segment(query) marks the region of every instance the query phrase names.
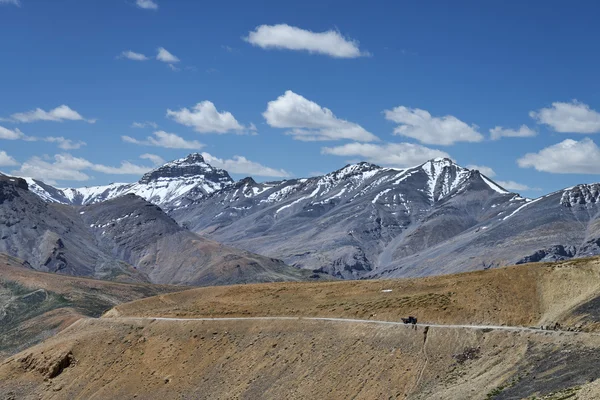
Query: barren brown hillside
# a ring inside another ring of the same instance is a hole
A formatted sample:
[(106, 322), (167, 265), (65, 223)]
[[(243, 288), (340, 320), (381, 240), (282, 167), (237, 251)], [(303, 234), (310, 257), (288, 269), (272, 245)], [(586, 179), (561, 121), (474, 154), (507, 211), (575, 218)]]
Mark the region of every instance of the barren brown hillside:
[[(25, 399), (173, 399), (392, 399), (600, 399), (600, 334), (580, 331), (597, 328), (600, 260), (590, 259), (550, 264), (535, 264), (456, 275), (407, 280), (267, 284), (193, 289), (118, 305), (99, 319), (83, 319), (43, 343), (19, 353), (0, 364), (0, 398)], [(540, 326), (559, 323), (567, 330), (506, 330), (478, 325)], [(374, 322), (393, 321), (409, 314), (418, 316), (419, 327)], [(270, 319), (217, 320), (226, 317), (258, 317), (281, 316), (301, 317), (287, 320)], [(372, 320), (368, 322), (309, 320), (314, 316)], [(471, 327), (426, 326), (430, 323), (475, 325)], [(190, 318), (212, 317), (216, 320), (189, 320)], [(155, 317), (173, 317), (166, 321)]]
[(466, 324), (528, 326), (552, 325), (557, 322), (565, 327), (582, 325), (583, 330), (597, 329), (596, 320), (600, 321), (600, 310), (595, 313), (594, 301), (600, 294), (600, 257), (556, 263), (532, 264), (459, 274), (415, 279), (310, 283), (290, 283), (201, 288), (158, 296), (120, 305), (111, 310), (106, 316), (221, 317), (278, 316), (308, 316), (339, 317), (399, 321), (400, 317), (414, 315), (423, 323)]
[(96, 317), (117, 304), (175, 290), (182, 290), (181, 287), (145, 284), (127, 284), (38, 272), (27, 268), (22, 260), (0, 253), (0, 359), (7, 355), (12, 354), (55, 334), (82, 317)]

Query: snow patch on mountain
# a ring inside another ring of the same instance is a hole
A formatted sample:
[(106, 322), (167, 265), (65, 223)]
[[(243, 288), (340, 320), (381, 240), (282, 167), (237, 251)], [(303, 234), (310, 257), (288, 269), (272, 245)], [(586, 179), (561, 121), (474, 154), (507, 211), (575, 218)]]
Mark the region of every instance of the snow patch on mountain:
[(511, 192), (509, 192), (503, 189), (499, 186), (487, 178), (485, 176), (481, 175), (482, 180), (492, 189), (497, 192), (501, 194), (507, 194)]

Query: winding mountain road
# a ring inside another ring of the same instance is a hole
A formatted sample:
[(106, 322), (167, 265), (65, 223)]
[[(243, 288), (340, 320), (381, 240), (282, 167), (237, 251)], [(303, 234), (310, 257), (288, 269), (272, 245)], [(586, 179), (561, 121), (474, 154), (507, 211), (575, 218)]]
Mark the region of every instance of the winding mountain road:
[[(105, 318), (111, 320), (120, 320), (124, 321), (131, 320), (151, 320), (180, 322), (197, 321), (255, 321), (286, 320), (299, 321), (303, 320), (316, 321), (323, 321), (345, 323), (357, 323), (387, 325), (413, 327), (413, 325), (400, 322), (373, 320), (354, 319), (321, 317), (285, 317), (233, 317), (211, 318), (183, 318), (161, 317), (111, 317)], [(545, 330), (538, 328), (515, 326), (485, 325), (451, 324), (441, 324), (419, 323), (416, 327), (423, 327), (449, 329), (497, 330), (523, 332), (529, 332), (545, 334), (582, 334), (586, 333), (595, 336), (600, 334), (596, 333), (558, 330)]]

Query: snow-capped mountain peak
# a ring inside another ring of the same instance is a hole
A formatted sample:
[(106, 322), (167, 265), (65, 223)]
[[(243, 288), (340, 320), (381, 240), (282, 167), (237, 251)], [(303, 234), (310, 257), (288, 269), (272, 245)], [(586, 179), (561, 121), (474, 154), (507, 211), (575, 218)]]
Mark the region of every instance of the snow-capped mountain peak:
[(234, 182), (233, 180), (225, 170), (216, 168), (205, 162), (204, 158), (199, 153), (193, 153), (186, 157), (169, 162), (145, 174), (139, 181), (140, 184), (145, 184), (166, 178), (170, 179), (185, 178), (195, 178), (202, 177), (215, 183), (226, 185)]
[(147, 173), (136, 183), (113, 183), (108, 185), (87, 187), (58, 189), (37, 180), (29, 178), (26, 179), (30, 190), (46, 201), (78, 205), (94, 204), (127, 194), (135, 194), (151, 202), (161, 206), (178, 206), (189, 200), (196, 200), (221, 189), (235, 182), (226, 171), (216, 168), (205, 162), (204, 158), (199, 153), (193, 153), (186, 157), (169, 162)]
[(427, 186), (429, 191), (430, 201), (433, 203), (444, 198), (466, 181), (471, 174), (470, 170), (460, 167), (451, 160), (447, 158), (436, 158), (421, 165), (420, 168), (427, 174), (428, 178)]

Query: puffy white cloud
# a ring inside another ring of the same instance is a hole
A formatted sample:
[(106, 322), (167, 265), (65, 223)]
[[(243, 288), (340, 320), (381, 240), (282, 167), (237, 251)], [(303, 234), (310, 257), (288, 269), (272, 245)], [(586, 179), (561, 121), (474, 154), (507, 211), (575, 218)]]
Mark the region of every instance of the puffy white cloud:
[(141, 53), (137, 53), (130, 50), (126, 51), (124, 51), (117, 57), (120, 58), (126, 58), (130, 60), (137, 61), (145, 61), (150, 59), (145, 55)]
[(178, 123), (192, 128), (199, 133), (218, 133), (222, 134), (234, 131), (238, 133), (243, 133), (248, 129), (241, 125), (230, 112), (224, 111), (220, 113), (212, 102), (208, 101), (202, 101), (194, 106), (191, 110), (187, 108), (183, 108), (177, 111), (167, 109), (167, 117), (171, 118)]
[(273, 101), (269, 102), (263, 116), (269, 125), (276, 128), (292, 128), (286, 133), (298, 140), (309, 141), (320, 141), (346, 139), (367, 142), (379, 139), (359, 125), (336, 117), (332, 111), (289, 90)]
[(150, 9), (154, 10), (158, 9), (158, 4), (153, 0), (136, 0), (136, 4), (139, 8), (146, 9)]
[(490, 136), (492, 140), (497, 140), (503, 137), (532, 137), (537, 135), (537, 132), (533, 130), (525, 125), (521, 125), (518, 130), (504, 128), (499, 126), (493, 127), (495, 128), (490, 129)]
[(486, 176), (490, 178), (496, 176), (496, 172), (490, 167), (477, 165), (467, 165), (466, 168), (473, 170), (477, 170)]
[(85, 181), (91, 178), (85, 171), (93, 171), (108, 174), (137, 175), (141, 175), (152, 169), (152, 167), (140, 166), (124, 160), (119, 167), (115, 167), (98, 164), (93, 163), (83, 158), (75, 157), (70, 154), (66, 153), (54, 155), (53, 159), (48, 160), (35, 156), (24, 162), (18, 170), (12, 171), (13, 175), (39, 179), (47, 183), (54, 184), (58, 181)]
[(14, 5), (20, 7), (21, 3), (20, 4), (20, 0), (0, 0), (0, 5)]
[(156, 59), (163, 62), (171, 64), (177, 63), (181, 60), (180, 59), (162, 47), (157, 48), (157, 54)]
[(14, 140), (23, 139), (26, 137), (19, 129), (15, 129), (13, 130), (0, 126), (0, 139), (10, 140)]
[(139, 155), (141, 159), (147, 159), (151, 161), (155, 166), (157, 166), (165, 164), (165, 160), (161, 157), (157, 155), (153, 154), (146, 153), (146, 154)]
[(39, 140), (52, 143), (57, 143), (59, 148), (66, 150), (71, 150), (78, 149), (86, 145), (86, 143), (82, 141), (74, 141), (70, 139), (67, 139), (63, 137), (48, 137), (44, 138), (40, 138)]
[(158, 124), (154, 123), (156, 122), (148, 121), (144, 121), (146, 122), (133, 122), (131, 126), (133, 128), (143, 128), (150, 127), (156, 129), (158, 128)]
[(202, 155), (206, 162), (215, 167), (224, 169), (231, 173), (251, 175), (270, 177), (291, 177), (290, 173), (282, 169), (276, 169), (268, 167), (256, 162), (251, 161), (242, 156), (233, 156), (232, 159), (222, 159), (215, 157), (208, 153), (204, 152)]
[(129, 143), (167, 148), (178, 149), (202, 149), (205, 145), (195, 140), (188, 141), (175, 134), (162, 131), (157, 131), (153, 133), (154, 137), (149, 136), (144, 140), (140, 140), (127, 136), (122, 136), (122, 140)]
[(345, 145), (334, 147), (325, 147), (321, 149), (322, 154), (328, 154), (349, 157), (358, 157), (362, 160), (384, 166), (398, 167), (403, 168), (421, 164), (431, 159), (440, 157), (451, 158), (447, 153), (439, 150), (429, 148), (421, 145), (409, 143), (388, 143), (383, 145), (364, 143), (350, 143)]
[(255, 46), (265, 49), (283, 49), (301, 51), (322, 54), (337, 58), (353, 58), (370, 55), (360, 50), (358, 41), (346, 38), (336, 31), (314, 32), (285, 24), (279, 24), (277, 25), (264, 25), (258, 26), (255, 30), (250, 32), (244, 40)]
[(600, 132), (600, 113), (592, 109), (587, 105), (575, 100), (569, 103), (559, 102), (552, 103), (552, 107), (547, 108), (543, 108), (537, 111), (532, 111), (528, 114), (540, 124), (544, 124), (549, 126), (557, 132), (568, 133), (579, 133), (588, 134)]
[(86, 119), (77, 112), (66, 105), (62, 105), (49, 111), (45, 111), (39, 108), (28, 112), (18, 113), (11, 115), (12, 120), (19, 122), (28, 123), (38, 121), (49, 121), (62, 122), (66, 120), (77, 121), (83, 121), (94, 124), (97, 120), (93, 119)]
[(403, 106), (399, 106), (391, 110), (384, 110), (385, 119), (401, 124), (393, 130), (395, 134), (413, 138), (425, 144), (444, 145), (451, 145), (457, 142), (480, 142), (485, 138), (477, 131), (478, 127), (475, 125), (469, 125), (455, 117), (450, 115), (441, 117), (433, 117), (430, 113), (425, 110), (414, 108), (408, 108)]
[(518, 183), (513, 181), (508, 181), (496, 180), (495, 182), (504, 188), (508, 190), (519, 191), (537, 191), (542, 190), (539, 188), (532, 188), (527, 185)]
[(518, 165), (523, 168), (527, 168), (532, 167), (539, 171), (563, 174), (571, 173), (586, 174), (600, 174), (600, 149), (590, 138), (585, 138), (579, 141), (568, 139), (554, 145), (545, 148), (536, 153), (529, 153), (517, 160)]
[(50, 162), (36, 156), (23, 163), (19, 169), (12, 172), (13, 175), (36, 178), (51, 184), (56, 184), (56, 182), (61, 180), (78, 181), (85, 181), (90, 179), (90, 176), (81, 171), (87, 169), (91, 166), (90, 162), (84, 159), (74, 157), (68, 154), (60, 154), (54, 156), (54, 161)]
[(9, 155), (4, 151), (0, 151), (0, 166), (15, 166), (20, 164), (13, 158), (13, 157)]
[(142, 166), (134, 164), (128, 161), (122, 161), (120, 167), (115, 167), (107, 166), (99, 164), (94, 164), (89, 168), (95, 171), (107, 174), (130, 175), (142, 175), (152, 169), (152, 167)]

